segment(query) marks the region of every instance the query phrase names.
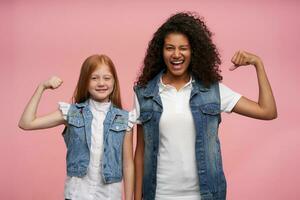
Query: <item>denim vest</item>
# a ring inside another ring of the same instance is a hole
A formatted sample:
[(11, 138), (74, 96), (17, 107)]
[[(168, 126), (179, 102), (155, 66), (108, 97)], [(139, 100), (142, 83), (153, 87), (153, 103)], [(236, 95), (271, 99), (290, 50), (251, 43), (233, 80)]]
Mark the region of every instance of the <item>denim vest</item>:
[[(63, 133), (64, 140), (67, 147), (67, 156), (66, 160), (67, 164), (67, 175), (70, 176), (82, 177), (86, 175), (90, 159), (91, 137), (91, 126), (93, 117), (88, 105), (88, 100), (87, 102), (76, 104), (72, 104), (68, 112), (67, 121), (67, 125)], [(128, 112), (117, 108), (115, 106), (111, 105), (103, 123), (103, 153), (101, 170), (104, 183), (112, 183), (122, 181), (122, 150), (124, 137), (128, 124)]]
[[(208, 88), (203, 86), (199, 81), (196, 80), (192, 82), (192, 89), (189, 103), (191, 108), (196, 130), (195, 148), (197, 169), (199, 181), (201, 200), (226, 200), (226, 182), (222, 166), (222, 161), (221, 157), (220, 144), (218, 136), (218, 126), (221, 121), (220, 110), (220, 100), (219, 87), (218, 83), (213, 84)], [(143, 186), (143, 200), (154, 200), (155, 196), (156, 188), (157, 158), (159, 141), (159, 122), (163, 109), (158, 86), (162, 72), (161, 72), (144, 87), (136, 86), (134, 88), (136, 94), (140, 105), (140, 115), (139, 119), (143, 125), (145, 147), (144, 148), (144, 163)]]

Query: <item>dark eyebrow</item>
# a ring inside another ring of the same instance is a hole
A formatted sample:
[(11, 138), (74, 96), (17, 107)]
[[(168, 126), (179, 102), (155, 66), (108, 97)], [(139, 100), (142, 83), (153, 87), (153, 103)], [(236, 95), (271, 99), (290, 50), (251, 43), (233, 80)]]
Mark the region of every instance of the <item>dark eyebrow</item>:
[(188, 44), (183, 44), (185, 45), (180, 45), (180, 47), (190, 47), (190, 45)]
[[(190, 45), (188, 44), (183, 44), (185, 45), (181, 45), (178, 47), (190, 47)], [(166, 44), (168, 43), (164, 44), (164, 46), (170, 46), (174, 47), (176, 45), (170, 44)]]

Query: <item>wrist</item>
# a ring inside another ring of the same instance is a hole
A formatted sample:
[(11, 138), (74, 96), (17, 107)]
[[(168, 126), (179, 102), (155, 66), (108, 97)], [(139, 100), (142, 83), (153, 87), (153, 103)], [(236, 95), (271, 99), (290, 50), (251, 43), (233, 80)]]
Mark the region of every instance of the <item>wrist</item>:
[(256, 68), (260, 68), (263, 67), (263, 63), (261, 59), (258, 57), (254, 60), (253, 64)]
[(40, 83), (38, 87), (38, 89), (39, 89), (43, 91), (47, 89), (47, 88), (44, 83)]

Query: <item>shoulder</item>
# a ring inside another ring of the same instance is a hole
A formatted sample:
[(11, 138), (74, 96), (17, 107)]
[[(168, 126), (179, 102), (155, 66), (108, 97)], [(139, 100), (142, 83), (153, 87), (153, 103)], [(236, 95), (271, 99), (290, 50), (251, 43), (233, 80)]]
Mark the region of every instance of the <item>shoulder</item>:
[(64, 116), (70, 115), (68, 114), (74, 112), (77, 110), (78, 110), (78, 109), (75, 104), (72, 104), (64, 102), (58, 102), (58, 106)]
[(83, 108), (79, 105), (81, 104), (75, 103), (71, 104), (69, 104), (69, 111), (72, 111), (70, 110), (75, 111), (79, 111)]
[(89, 109), (88, 102), (84, 102), (82, 103), (76, 103), (70, 104), (69, 109), (68, 116), (73, 116), (73, 115), (77, 116), (82, 115), (83, 110), (84, 110), (88, 109), (89, 111)]
[(220, 88), (219, 84), (221, 84), (217, 81), (212, 83), (208, 85), (203, 84), (202, 81), (198, 80), (199, 79), (194, 79), (192, 82), (195, 87), (196, 85), (196, 89), (197, 87), (200, 91), (204, 91), (204, 92), (212, 90), (210, 91), (216, 91), (218, 92), (219, 90), (219, 86)]
[(148, 85), (144, 86), (140, 85), (135, 85), (133, 88), (134, 92), (137, 93), (140, 91), (145, 90), (147, 86)]
[(117, 107), (116, 106), (112, 106), (112, 108), (116, 114), (128, 117), (129, 113), (128, 111)]
[(148, 85), (143, 86), (139, 85), (135, 85), (137, 86), (134, 86), (134, 95), (135, 101), (137, 100), (138, 102), (142, 100), (145, 94), (147, 94), (147, 87)]
[(236, 92), (229, 87), (222, 83), (219, 83), (219, 86), (220, 94), (224, 96), (233, 95), (238, 95), (240, 94)]

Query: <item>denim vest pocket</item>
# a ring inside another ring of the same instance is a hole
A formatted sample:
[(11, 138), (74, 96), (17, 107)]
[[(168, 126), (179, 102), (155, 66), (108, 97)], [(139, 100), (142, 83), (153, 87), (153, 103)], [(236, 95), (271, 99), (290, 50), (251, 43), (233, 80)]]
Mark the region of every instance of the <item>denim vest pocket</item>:
[(200, 106), (200, 110), (205, 114), (212, 115), (216, 115), (220, 114), (221, 110), (220, 112), (220, 105), (215, 103), (208, 103), (210, 104), (205, 104)]
[(218, 126), (221, 121), (221, 117), (220, 113), (221, 113), (220, 109), (220, 105), (216, 103), (209, 103), (200, 106), (200, 109), (202, 113), (204, 127), (206, 134), (207, 132), (209, 136), (216, 136), (218, 131)]
[(84, 125), (84, 121), (82, 117), (81, 116), (79, 117), (70, 117), (68, 123), (70, 125), (77, 127), (83, 127)]
[(200, 107), (201, 112), (204, 114), (208, 116), (215, 117), (216, 117), (218, 121), (218, 125), (221, 121), (221, 115), (220, 104), (216, 103), (210, 103), (202, 105)]
[[(125, 133), (126, 130), (128, 126), (128, 119), (122, 115), (116, 114), (109, 127), (109, 133), (114, 134), (120, 134)], [(118, 137), (120, 137), (119, 135)]]
[(121, 115), (117, 114), (114, 118), (112, 122), (112, 124), (111, 124), (109, 129), (115, 132), (119, 132), (119, 133), (126, 130), (128, 125), (128, 119), (125, 117)]
[(109, 130), (110, 135), (109, 136), (112, 140), (111, 139), (112, 143), (111, 145), (115, 148), (116, 152), (117, 150), (120, 154), (121, 149), (123, 145), (124, 134), (125, 134), (127, 128), (127, 124), (123, 122), (124, 123), (114, 123), (110, 126)]
[(118, 118), (115, 118), (113, 122), (109, 128), (107, 139), (105, 142), (104, 149), (105, 158), (109, 159), (104, 161), (104, 174), (106, 177), (114, 178), (112, 179), (118, 180), (122, 178), (122, 159), (123, 145), (124, 137), (127, 127), (127, 121), (123, 120), (115, 120)]
[(86, 141), (85, 134), (85, 125), (83, 117), (79, 115), (75, 115), (77, 116), (70, 116), (68, 120), (68, 123), (71, 134), (70, 136), (69, 145), (73, 145), (74, 144), (78, 145), (78, 144)]
[(121, 132), (126, 130), (127, 128), (127, 124), (117, 123), (113, 123), (110, 128), (110, 130), (111, 130), (117, 133), (121, 133)]

